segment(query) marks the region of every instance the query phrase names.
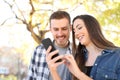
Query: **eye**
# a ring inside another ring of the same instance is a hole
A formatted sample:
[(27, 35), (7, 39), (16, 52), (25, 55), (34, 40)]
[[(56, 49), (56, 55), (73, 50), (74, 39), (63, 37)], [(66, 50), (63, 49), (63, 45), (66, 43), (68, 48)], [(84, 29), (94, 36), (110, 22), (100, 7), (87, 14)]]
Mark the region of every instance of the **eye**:
[(78, 30), (82, 29), (82, 26), (81, 26), (77, 28), (79, 29)]
[(58, 29), (56, 28), (54, 28), (54, 31), (58, 31)]
[(66, 30), (69, 29), (65, 27), (61, 30)]

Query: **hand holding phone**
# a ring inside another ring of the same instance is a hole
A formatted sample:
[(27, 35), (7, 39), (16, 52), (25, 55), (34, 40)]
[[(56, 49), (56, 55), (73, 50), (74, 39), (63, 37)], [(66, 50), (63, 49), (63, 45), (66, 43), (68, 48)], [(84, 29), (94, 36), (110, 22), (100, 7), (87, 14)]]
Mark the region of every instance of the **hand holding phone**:
[[(46, 50), (47, 50), (49, 46), (52, 46), (52, 48), (50, 52), (54, 51), (55, 50), (56, 50), (51, 40), (49, 39), (51, 38), (47, 38), (42, 40), (42, 44), (43, 44)], [(58, 54), (60, 53), (58, 53), (54, 55), (53, 54), (52, 59), (60, 55)], [(57, 61), (55, 62), (60, 62), (62, 60), (60, 59)]]

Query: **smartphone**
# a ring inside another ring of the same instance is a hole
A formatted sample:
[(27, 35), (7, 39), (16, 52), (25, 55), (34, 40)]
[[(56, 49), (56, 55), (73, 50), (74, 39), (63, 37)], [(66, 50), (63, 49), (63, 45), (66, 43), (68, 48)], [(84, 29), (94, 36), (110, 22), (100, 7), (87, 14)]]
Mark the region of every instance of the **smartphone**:
[[(50, 52), (55, 51), (53, 50), (57, 50), (56, 49), (53, 44), (50, 38), (46, 38), (42, 40), (42, 44), (43, 44), (46, 50), (47, 50), (49, 46), (52, 46), (52, 48)], [(53, 54), (52, 59), (60, 55), (58, 54), (60, 53), (58, 53), (54, 55)], [(60, 59), (55, 62), (60, 62), (62, 60)]]

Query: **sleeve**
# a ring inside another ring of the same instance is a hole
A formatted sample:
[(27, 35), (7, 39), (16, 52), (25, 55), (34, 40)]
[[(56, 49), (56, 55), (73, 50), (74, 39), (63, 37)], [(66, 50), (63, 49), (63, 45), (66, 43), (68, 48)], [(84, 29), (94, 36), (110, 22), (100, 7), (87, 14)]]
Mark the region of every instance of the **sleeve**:
[(27, 80), (35, 80), (39, 79), (40, 80), (44, 80), (48, 79), (49, 73), (48, 67), (46, 62), (46, 58), (45, 55), (46, 57), (45, 52), (46, 52), (44, 47), (42, 46), (44, 45), (39, 45), (41, 46), (36, 47), (36, 49), (35, 49), (33, 54), (31, 60), (29, 67), (27, 76)]
[[(117, 75), (117, 79), (119, 80), (120, 78), (120, 58), (119, 59), (119, 64), (118, 62), (119, 66), (118, 64)], [(118, 56), (120, 57), (120, 55)]]
[(37, 47), (34, 51), (33, 55), (32, 55), (30, 64), (28, 69), (27, 80), (36, 80), (36, 74), (35, 70), (36, 66), (36, 61), (35, 63), (36, 59), (35, 61), (37, 54)]

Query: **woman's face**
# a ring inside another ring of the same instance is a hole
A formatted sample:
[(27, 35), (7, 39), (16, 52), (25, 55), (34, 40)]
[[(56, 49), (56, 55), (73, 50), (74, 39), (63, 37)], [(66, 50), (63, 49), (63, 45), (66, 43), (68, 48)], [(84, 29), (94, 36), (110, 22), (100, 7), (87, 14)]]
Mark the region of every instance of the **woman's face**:
[(83, 20), (81, 19), (76, 19), (73, 23), (73, 29), (75, 33), (75, 37), (78, 39), (81, 44), (86, 46), (90, 44), (91, 42), (90, 37), (89, 39), (89, 35)]

